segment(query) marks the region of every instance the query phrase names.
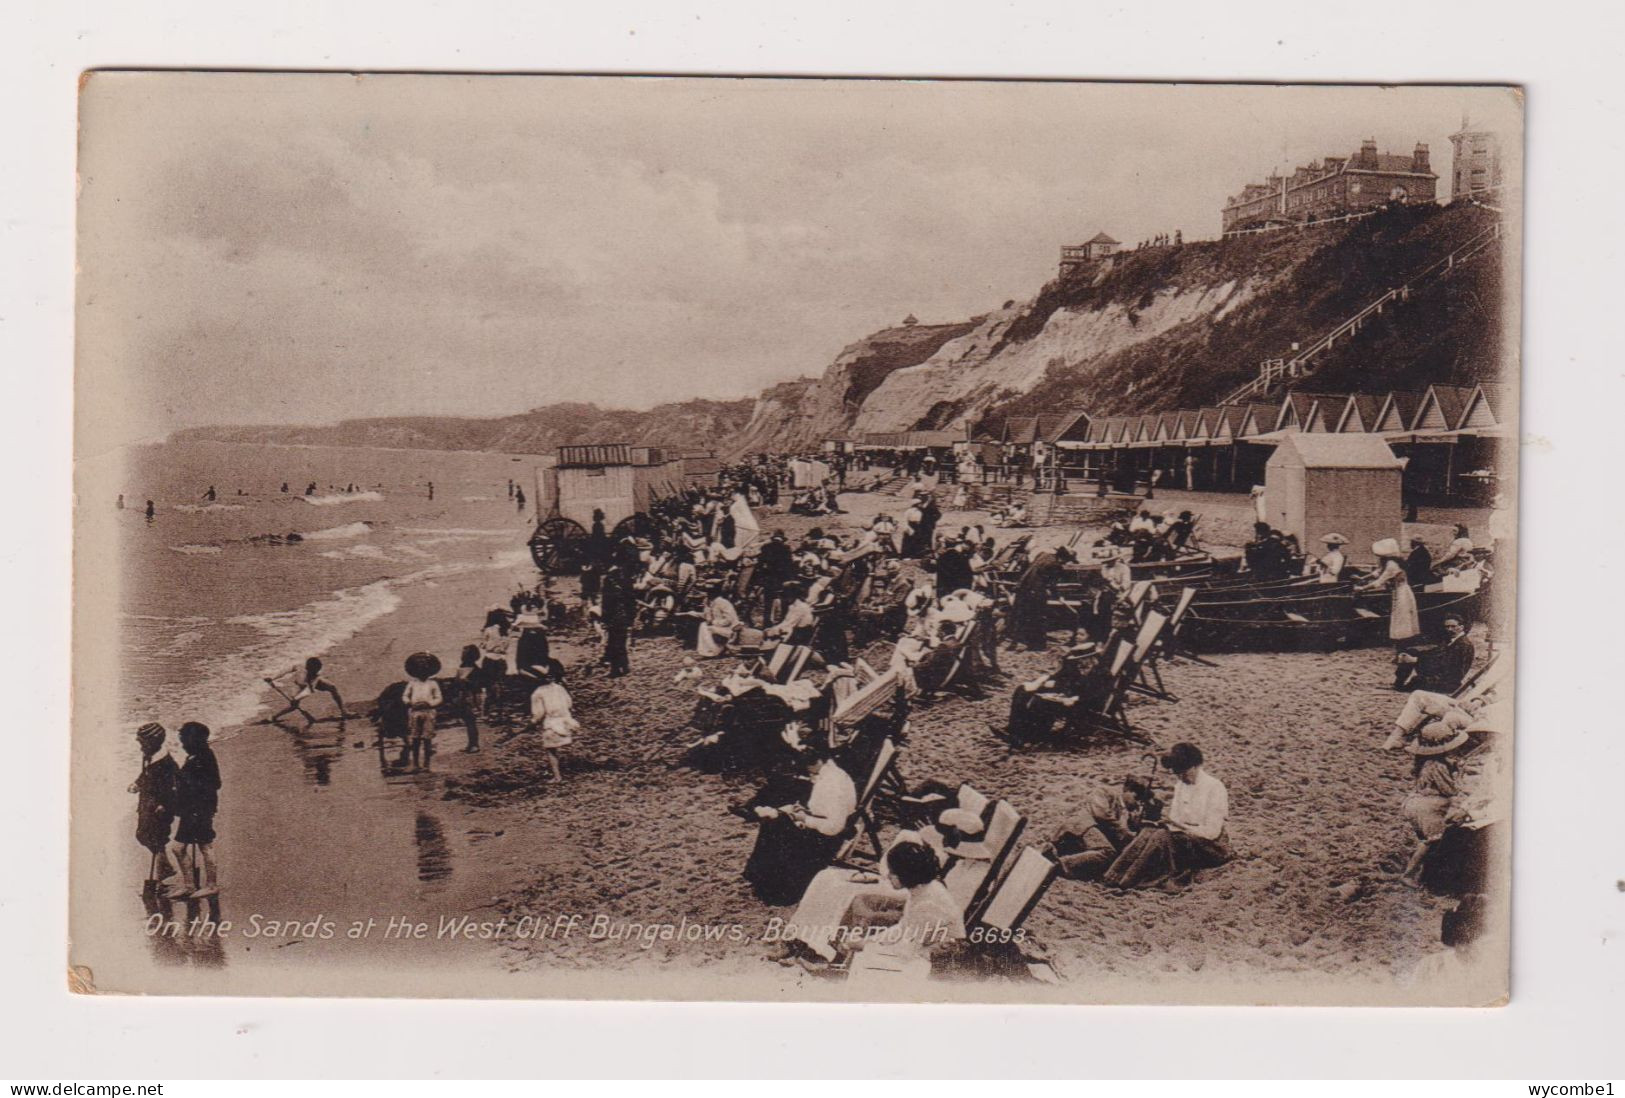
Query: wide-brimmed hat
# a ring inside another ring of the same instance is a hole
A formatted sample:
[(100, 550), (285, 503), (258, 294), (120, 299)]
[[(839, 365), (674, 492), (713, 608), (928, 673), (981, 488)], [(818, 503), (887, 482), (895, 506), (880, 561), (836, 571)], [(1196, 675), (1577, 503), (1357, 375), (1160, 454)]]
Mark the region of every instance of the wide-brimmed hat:
[(966, 809), (956, 807), (946, 810), (939, 815), (937, 821), (939, 825), (951, 827), (965, 835), (977, 835), (983, 832), (984, 824), (980, 816)]
[(1333, 532), (1327, 534), (1320, 538), (1320, 542), (1333, 546), (1339, 546), (1346, 545), (1350, 539), (1341, 534)]
[(1402, 558), (1406, 555), (1395, 538), (1383, 538), (1372, 544), (1371, 552), (1379, 558), (1389, 557), (1394, 558)]
[(441, 662), (436, 656), (430, 653), (420, 651), (408, 656), (404, 662), (406, 673), (414, 678), (427, 679), (439, 673), (442, 667)]
[(1074, 659), (1093, 654), (1100, 650), (1099, 644), (1092, 642), (1080, 642), (1065, 648), (1064, 657)]
[(1417, 756), (1432, 756), (1443, 755), (1460, 747), (1468, 742), (1470, 738), (1467, 732), (1444, 724), (1435, 720), (1422, 727), (1419, 731), (1417, 740), (1406, 745), (1405, 751)]

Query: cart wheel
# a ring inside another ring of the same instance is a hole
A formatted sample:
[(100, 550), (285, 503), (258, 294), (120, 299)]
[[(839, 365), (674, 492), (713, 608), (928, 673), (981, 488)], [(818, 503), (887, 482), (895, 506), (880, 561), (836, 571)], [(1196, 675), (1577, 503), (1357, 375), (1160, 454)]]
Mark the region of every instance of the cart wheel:
[(533, 559), (538, 567), (550, 574), (561, 574), (578, 572), (582, 563), (588, 535), (582, 526), (570, 519), (556, 517), (547, 520), (538, 526), (529, 543)]
[(654, 531), (654, 525), (647, 515), (641, 512), (637, 512), (624, 518), (613, 527), (612, 538), (616, 542), (628, 537), (652, 538)]

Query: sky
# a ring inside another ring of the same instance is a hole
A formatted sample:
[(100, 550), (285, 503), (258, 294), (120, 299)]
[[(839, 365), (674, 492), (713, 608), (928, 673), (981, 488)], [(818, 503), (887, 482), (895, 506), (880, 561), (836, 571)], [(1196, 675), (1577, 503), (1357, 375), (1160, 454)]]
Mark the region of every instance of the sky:
[(1426, 141), (1447, 197), (1451, 134), (1466, 113), (1518, 141), (1519, 104), (1508, 92), (1462, 88), (1276, 88), (1264, 86), (620, 78), (98, 73), (87, 82), (80, 107), (78, 397), (81, 420), (112, 441), (138, 441), (205, 424), (323, 423), (374, 415), (504, 415), (567, 399), (635, 409), (674, 399), (752, 397), (769, 384), (821, 372), (844, 346), (911, 313), (924, 322), (960, 320), (1035, 294), (1054, 273), (1059, 247), (1104, 231), (1127, 243), (1179, 228), (1187, 240), (1216, 237), (1224, 199), (1270, 171), (1354, 151), (1365, 137), (1396, 153)]

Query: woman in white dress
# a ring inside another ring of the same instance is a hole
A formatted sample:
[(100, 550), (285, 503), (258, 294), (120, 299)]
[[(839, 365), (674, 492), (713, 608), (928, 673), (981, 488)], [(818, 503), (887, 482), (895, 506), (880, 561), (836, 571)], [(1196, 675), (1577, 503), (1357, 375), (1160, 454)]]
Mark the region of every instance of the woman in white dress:
[(531, 708), (532, 722), (540, 728), (542, 748), (554, 781), (562, 781), (558, 750), (573, 743), (573, 734), (580, 728), (572, 713), (570, 695), (564, 686), (554, 680), (550, 670), (544, 667), (535, 669), (542, 682), (531, 695)]
[(1389, 637), (1397, 649), (1402, 649), (1421, 633), (1417, 603), (1404, 568), (1405, 553), (1395, 538), (1385, 538), (1373, 544), (1372, 551), (1381, 564), (1381, 569), (1374, 579), (1356, 588), (1356, 592), (1375, 592), (1388, 588), (1391, 597)]

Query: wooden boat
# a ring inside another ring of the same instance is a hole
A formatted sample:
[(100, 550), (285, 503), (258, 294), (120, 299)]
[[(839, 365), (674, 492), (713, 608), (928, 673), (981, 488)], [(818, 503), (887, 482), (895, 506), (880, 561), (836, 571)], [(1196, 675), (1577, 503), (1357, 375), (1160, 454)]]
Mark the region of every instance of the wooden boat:
[[(1380, 596), (1375, 601), (1350, 595), (1321, 601), (1311, 600), (1312, 606), (1293, 600), (1259, 602), (1250, 613), (1242, 610), (1213, 612), (1211, 607), (1193, 605), (1185, 618), (1183, 640), (1197, 651), (1320, 651), (1388, 644), (1388, 601)], [(1441, 619), (1450, 612), (1464, 614), (1470, 622), (1476, 618), (1480, 593), (1423, 593), (1416, 595), (1423, 635), (1436, 635)]]

